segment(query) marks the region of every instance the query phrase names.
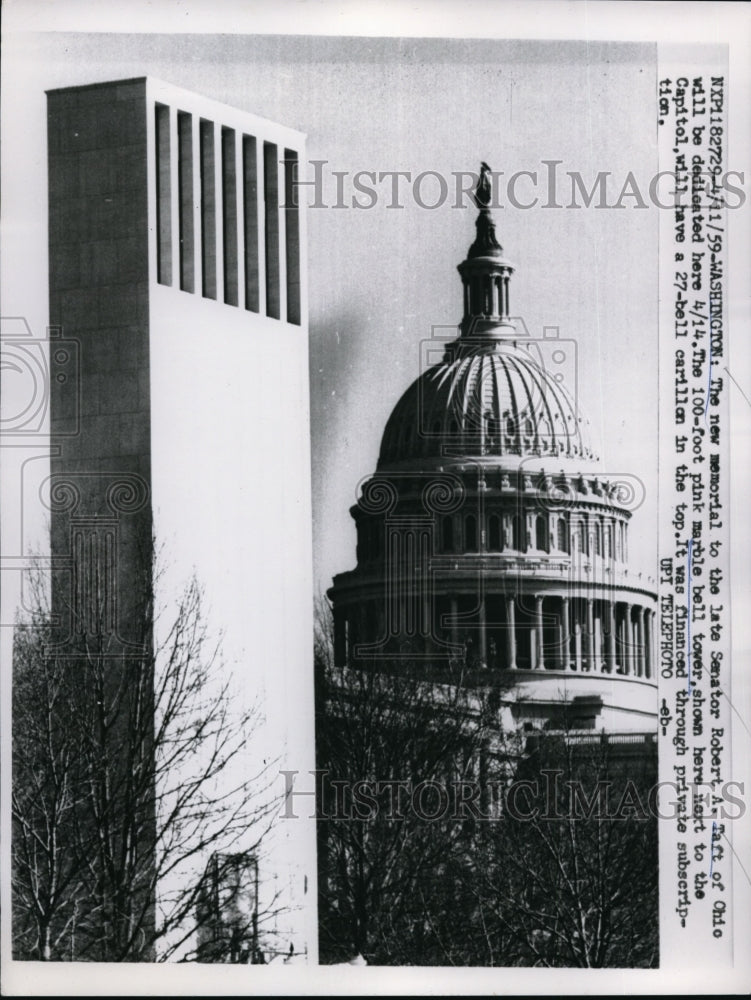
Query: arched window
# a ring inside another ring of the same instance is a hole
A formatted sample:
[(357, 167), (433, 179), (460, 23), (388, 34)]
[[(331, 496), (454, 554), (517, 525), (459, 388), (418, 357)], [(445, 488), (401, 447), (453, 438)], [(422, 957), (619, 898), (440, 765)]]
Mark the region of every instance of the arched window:
[(441, 547), (443, 552), (454, 552), (454, 541), (453, 520), (451, 516), (443, 516), (441, 523)]
[(535, 541), (536, 549), (540, 551), (547, 551), (548, 547), (548, 528), (546, 518), (542, 515), (538, 515), (535, 520)]
[(469, 552), (476, 552), (478, 548), (477, 529), (477, 522), (475, 516), (470, 514), (465, 517), (465, 549)]
[(494, 514), (490, 516), (488, 525), (489, 531), (489, 547), (490, 551), (502, 551), (501, 522), (498, 515)]
[(604, 526), (603, 539), (603, 554), (607, 559), (612, 559), (614, 554), (613, 551), (612, 526), (609, 522)]
[(557, 549), (564, 552), (569, 552), (568, 526), (565, 517), (561, 516), (558, 520), (557, 525)]
[(506, 424), (506, 432), (509, 437), (514, 438), (517, 432), (516, 421), (511, 417), (507, 417)]

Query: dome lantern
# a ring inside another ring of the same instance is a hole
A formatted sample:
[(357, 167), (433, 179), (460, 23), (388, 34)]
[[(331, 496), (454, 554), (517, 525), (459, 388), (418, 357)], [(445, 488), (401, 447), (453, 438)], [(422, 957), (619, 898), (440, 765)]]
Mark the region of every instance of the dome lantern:
[(517, 334), (509, 318), (509, 281), (515, 267), (504, 257), (503, 248), (496, 237), (495, 224), (489, 207), (492, 199), (491, 176), (490, 166), (483, 162), (479, 179), (473, 197), (479, 211), (476, 223), (476, 237), (468, 252), (467, 257), (458, 267), (464, 287), (464, 313), (461, 325), (462, 337), (474, 341), (492, 341), (513, 337)]

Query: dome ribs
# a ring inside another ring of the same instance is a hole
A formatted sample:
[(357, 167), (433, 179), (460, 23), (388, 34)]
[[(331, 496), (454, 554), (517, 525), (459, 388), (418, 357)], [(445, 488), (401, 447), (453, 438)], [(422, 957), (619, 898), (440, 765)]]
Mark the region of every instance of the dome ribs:
[[(458, 362), (459, 366), (450, 384), (449, 393), (446, 406), (446, 416), (450, 415), (454, 418), (449, 424), (449, 438), (455, 434), (461, 441), (462, 447), (464, 443), (463, 427), (466, 413), (466, 371), (473, 359), (464, 357)], [(454, 421), (458, 427), (456, 432), (450, 431)], [(455, 446), (459, 445), (459, 440), (449, 442)], [(465, 390), (460, 394), (459, 389)], [(460, 405), (456, 403), (460, 398)]]
[(500, 415), (502, 430), (502, 435), (515, 438), (512, 448), (514, 453), (522, 454), (522, 446), (520, 416), (516, 394), (510, 372), (509, 367), (506, 363), (502, 363), (502, 367), (505, 375), (509, 390), (509, 394), (511, 399), (511, 408), (514, 431), (512, 436), (508, 431), (508, 424), (504, 427), (503, 423), (505, 418), (505, 413), (500, 411)]
[[(521, 383), (522, 390), (527, 401), (526, 416), (519, 411), (517, 420), (519, 441), (521, 455), (525, 452), (523, 430), (526, 430), (526, 423), (532, 421), (535, 441), (537, 438), (536, 422), (532, 419), (534, 412), (534, 406), (532, 396), (528, 382), (520, 366), (518, 358), (509, 354), (509, 363), (516, 372)], [(524, 428), (522, 423), (524, 419)]]
[[(550, 442), (551, 446), (550, 451), (554, 450), (552, 446), (555, 440), (555, 424), (549, 400), (549, 395), (555, 395), (557, 387), (556, 383), (546, 377), (546, 374), (542, 368), (536, 364), (530, 367), (531, 378), (535, 381), (547, 414), (547, 421), (550, 432)], [(537, 445), (541, 452), (539, 432), (540, 420), (535, 423)], [(560, 400), (556, 400), (560, 404)]]
[(396, 405), (386, 426), (381, 447), (379, 467), (392, 463), (404, 463), (421, 459), (502, 458), (533, 456), (552, 459), (597, 460), (587, 438), (587, 423), (579, 415), (571, 395), (524, 346), (524, 341), (520, 338), (489, 350), (486, 344), (462, 345), (462, 350), (424, 372), (406, 391)]
[(499, 456), (504, 454), (503, 444), (502, 405), (500, 391), (500, 374), (497, 370), (501, 363), (495, 355), (493, 361), (494, 378), (493, 379), (493, 391), (495, 411), (498, 430), (497, 437), (497, 449)]
[[(439, 405), (439, 400), (445, 384), (450, 377), (450, 365), (443, 363), (434, 370), (434, 375), (428, 383), (431, 387), (430, 408), (428, 413), (425, 406), (425, 400), (423, 396), (423, 413), (429, 420), (429, 425), (431, 432), (428, 442), (428, 454), (436, 453), (440, 457), (444, 452), (444, 429), (445, 409), (443, 405)], [(433, 432), (437, 424), (438, 429), (437, 434)]]
[[(426, 459), (426, 467), (440, 466), (443, 460), (460, 465), (489, 458), (504, 460), (509, 469), (528, 456), (552, 459), (598, 461), (589, 439), (589, 424), (580, 416), (574, 399), (533, 350), (534, 343), (523, 320), (511, 320), (508, 308), (508, 286), (515, 269), (498, 244), (489, 238), (475, 244), (458, 268), (463, 284), (464, 312), (455, 341), (434, 340), (431, 351), (440, 349), (442, 360), (423, 371), (397, 402), (384, 430), (377, 469), (382, 471), (392, 465), (406, 466)], [(493, 228), (487, 208), (481, 207), (477, 227), (489, 237)]]

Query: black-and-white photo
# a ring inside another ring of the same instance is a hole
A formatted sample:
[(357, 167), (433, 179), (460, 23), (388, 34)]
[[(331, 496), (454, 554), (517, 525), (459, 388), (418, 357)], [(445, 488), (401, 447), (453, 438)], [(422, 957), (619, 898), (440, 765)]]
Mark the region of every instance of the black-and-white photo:
[[(5, 462), (3, 581), (3, 950), (17, 989), (24, 969), (111, 994), (104, 963), (154, 968), (165, 991), (424, 991), (520, 988), (560, 989), (560, 970), (614, 970), (663, 992), (686, 949), (737, 975), (733, 946), (748, 905), (738, 822), (745, 814), (745, 687), (729, 683), (743, 624), (729, 626), (739, 554), (729, 542), (734, 434), (749, 360), (735, 351), (731, 321), (749, 306), (729, 280), (734, 233), (748, 223), (746, 181), (728, 136), (728, 46), (665, 46), (663, 34), (511, 35), (496, 23), (506, 5), (476, 5), (458, 29), (295, 31), (270, 27), (102, 30), (16, 27), (3, 75), (24, 98), (3, 103), (3, 458)], [(390, 979), (418, 966), (429, 979)]]
[[(656, 65), (648, 47), (471, 42), (377, 41), (376, 93), (388, 93), (384, 119), (399, 109), (384, 145), (409, 172), (388, 172), (372, 147), (374, 169), (341, 176), (356, 192), (341, 208), (354, 215), (367, 191), (373, 205), (357, 219), (337, 276), (346, 271), (347, 321), (322, 332), (321, 365), (333, 388), (322, 415), (320, 487), (314, 494), (318, 562), (328, 567), (342, 520), (327, 502), (341, 469), (349, 469), (356, 537), (316, 610), (317, 763), (324, 771), (318, 843), (320, 961), (343, 961), (355, 954), (372, 964), (423, 965), (656, 966), (659, 959), (656, 815), (648, 818), (646, 799), (656, 779), (657, 703), (654, 642), (656, 554), (656, 214), (633, 212), (634, 191), (656, 171), (656, 142), (648, 140)], [(369, 129), (387, 132), (378, 103), (368, 99), (369, 121), (355, 155), (364, 158)], [(637, 420), (623, 418), (638, 383), (644, 404)], [(641, 88), (646, 99), (628, 114), (623, 99)], [(624, 115), (617, 141), (608, 124), (619, 109)], [(550, 119), (551, 83), (560, 113)], [(436, 122), (415, 144), (421, 121)]]

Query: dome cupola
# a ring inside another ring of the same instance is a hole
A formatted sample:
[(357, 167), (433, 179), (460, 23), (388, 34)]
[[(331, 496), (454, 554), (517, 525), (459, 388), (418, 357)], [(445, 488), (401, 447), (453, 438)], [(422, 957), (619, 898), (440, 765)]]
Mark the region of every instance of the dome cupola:
[(422, 374), (406, 391), (389, 417), (382, 440), (378, 468), (379, 472), (417, 461), (431, 465), (452, 460), (471, 459), (514, 466), (526, 457), (546, 457), (556, 460), (556, 471), (572, 460), (579, 465), (597, 460), (590, 439), (589, 426), (557, 374), (548, 369), (538, 341), (530, 338), (522, 321), (513, 322), (509, 314), (509, 283), (514, 270), (497, 238), (489, 206), (491, 201), (490, 168), (483, 162), (474, 200), (479, 210), (475, 239), (459, 268), (464, 290), (464, 311), (458, 339), (448, 344), (442, 361)]
[(483, 162), (477, 188), (473, 196), (479, 212), (476, 222), (476, 237), (468, 252), (467, 257), (458, 267), (464, 287), (464, 313), (461, 325), (462, 336), (466, 339), (492, 341), (514, 335), (514, 328), (509, 319), (509, 283), (515, 267), (504, 256), (503, 248), (496, 237), (494, 221), (489, 208), (492, 198), (489, 166)]

